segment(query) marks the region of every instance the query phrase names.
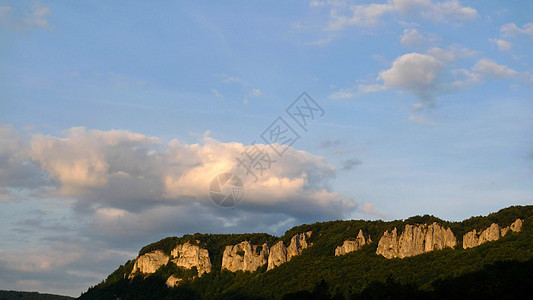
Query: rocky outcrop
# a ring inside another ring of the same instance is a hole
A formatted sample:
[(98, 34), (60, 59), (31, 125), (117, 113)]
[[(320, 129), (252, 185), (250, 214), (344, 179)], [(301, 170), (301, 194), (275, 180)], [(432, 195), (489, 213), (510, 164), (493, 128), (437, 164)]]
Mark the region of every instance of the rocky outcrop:
[(280, 241), (270, 248), (268, 261), (268, 265), (267, 270), (270, 270), (286, 262), (287, 260), (287, 249), (283, 243), (284, 242)]
[(503, 228), (501, 228), (498, 224), (494, 223), (486, 229), (478, 233), (475, 229), (467, 233), (463, 237), (463, 248), (465, 249), (475, 247), (489, 241), (493, 241), (497, 240), (502, 237), (510, 231), (517, 232), (521, 230), (523, 223), (522, 219), (516, 219), (511, 225)]
[(311, 231), (307, 231), (309, 232), (297, 234), (291, 238), (291, 242), (289, 246), (288, 248), (287, 246), (287, 261), (289, 261), (293, 256), (297, 256), (301, 254), (302, 250), (307, 248), (310, 246), (308, 242), (307, 241), (310, 237), (312, 233)]
[(254, 271), (261, 266), (266, 265), (269, 253), (268, 245), (265, 243), (262, 245), (253, 245), (248, 241), (244, 241), (233, 246), (226, 246), (223, 254), (222, 263), (222, 269), (226, 269), (233, 272), (241, 270), (242, 271)]
[(131, 273), (130, 278), (139, 273), (145, 274), (145, 275), (154, 273), (161, 267), (167, 264), (169, 260), (176, 264), (178, 266), (190, 269), (196, 267), (198, 271), (198, 276), (200, 276), (204, 273), (211, 271), (211, 264), (207, 250), (200, 247), (200, 246), (191, 244), (187, 242), (184, 244), (178, 244), (171, 252), (170, 256), (166, 255), (162, 250), (156, 250), (142, 255), (137, 258), (135, 262)]
[(155, 273), (161, 266), (166, 265), (169, 260), (169, 256), (166, 255), (162, 250), (156, 250), (145, 254), (138, 257), (135, 262), (131, 273), (132, 275), (136, 273), (149, 274)]
[[(367, 243), (365, 240), (362, 230), (360, 230), (355, 240), (345, 240), (342, 246), (338, 246), (335, 250), (335, 256), (345, 255), (346, 254), (350, 252), (358, 250), (364, 245)], [(368, 243), (372, 243), (369, 236), (368, 241)]]
[(448, 247), (454, 248), (457, 242), (455, 237), (450, 229), (441, 227), (438, 223), (434, 223), (428, 226), (428, 224), (406, 225), (402, 234), (398, 237), (396, 227), (390, 232), (386, 230), (378, 244), (376, 254), (381, 255), (389, 259), (397, 257), (402, 258), (416, 255), (435, 250), (439, 250)]
[(309, 232), (301, 233), (297, 234), (291, 238), (291, 241), (288, 247), (285, 246), (282, 241), (279, 242), (270, 248), (268, 260), (268, 265), (267, 270), (270, 270), (288, 261), (293, 257), (301, 254), (302, 250), (307, 248), (311, 245), (307, 242), (313, 231), (307, 231)]
[(387, 232), (386, 230), (378, 243), (378, 247), (375, 254), (382, 255), (387, 258), (392, 258), (397, 257), (399, 246), (398, 248), (398, 243), (397, 230), (395, 227), (390, 233), (387, 229)]
[(179, 283), (184, 279), (176, 277), (173, 275), (171, 275), (166, 281), (167, 288), (168, 287), (176, 287), (180, 284)]
[(514, 232), (520, 232), (523, 225), (523, 221), (522, 220), (518, 218), (509, 226), (507, 227)]
[(209, 273), (211, 270), (211, 264), (209, 256), (207, 249), (202, 248), (198, 245), (194, 245), (188, 242), (183, 244), (179, 244), (171, 251), (172, 261), (178, 266), (183, 267), (189, 269), (193, 267), (196, 267), (198, 271), (198, 276), (200, 276), (204, 273)]

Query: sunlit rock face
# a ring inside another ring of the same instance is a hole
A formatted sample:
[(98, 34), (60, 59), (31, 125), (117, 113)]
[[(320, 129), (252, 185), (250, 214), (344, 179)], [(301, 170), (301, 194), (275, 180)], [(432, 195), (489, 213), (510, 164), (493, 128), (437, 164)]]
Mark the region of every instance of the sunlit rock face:
[(387, 232), (386, 230), (378, 243), (378, 247), (376, 251), (376, 254), (381, 255), (385, 257), (390, 259), (391, 258), (397, 257), (399, 251), (397, 250), (399, 249), (398, 244), (397, 230), (395, 227), (390, 233), (387, 229)]
[(198, 271), (198, 276), (200, 276), (204, 273), (210, 273), (212, 265), (209, 256), (208, 250), (196, 245), (187, 242), (183, 244), (179, 244), (171, 251), (172, 261), (178, 266), (183, 267), (189, 269), (193, 267), (196, 267)]
[(521, 231), (522, 225), (523, 227), (523, 222), (522, 220), (518, 218), (509, 226), (508, 226), (513, 232), (517, 232)]
[(173, 275), (172, 275), (167, 278), (166, 283), (167, 287), (176, 287), (180, 284), (179, 283), (184, 279), (176, 277)]
[(358, 250), (364, 245), (371, 242), (370, 237), (366, 242), (362, 230), (360, 230), (355, 240), (345, 240), (342, 246), (338, 246), (335, 250), (335, 256), (345, 255), (346, 254), (350, 252)]
[(402, 234), (398, 237), (396, 227), (390, 232), (386, 230), (378, 244), (376, 254), (381, 255), (389, 259), (398, 257), (401, 258), (412, 256), (435, 250), (443, 249), (446, 247), (454, 248), (457, 242), (455, 237), (450, 229), (441, 227), (438, 223), (434, 223), (428, 226), (428, 224), (406, 225)]
[(268, 265), (267, 270), (270, 270), (290, 260), (292, 257), (300, 255), (303, 249), (305, 249), (311, 246), (308, 241), (313, 231), (308, 231), (308, 232), (296, 234), (291, 239), (291, 241), (288, 247), (285, 246), (282, 241), (279, 242), (270, 248), (268, 260)]
[(146, 275), (155, 273), (159, 268), (165, 265), (170, 261), (181, 267), (189, 269), (196, 267), (198, 271), (198, 276), (211, 271), (211, 264), (208, 251), (197, 245), (190, 244), (188, 241), (184, 244), (178, 244), (171, 252), (170, 256), (166, 255), (162, 250), (157, 250), (141, 255), (136, 259), (131, 273), (130, 278), (139, 273)]
[(506, 235), (509, 231), (518, 232), (521, 230), (523, 223), (522, 219), (516, 219), (511, 225), (503, 228), (501, 228), (498, 224), (494, 223), (490, 226), (484, 230), (478, 233), (475, 229), (471, 231), (466, 233), (463, 237), (463, 248), (465, 249), (475, 247), (489, 241), (494, 241)]
[(131, 273), (133, 274), (138, 272), (144, 274), (150, 274), (154, 273), (162, 266), (166, 265), (169, 260), (169, 256), (166, 255), (162, 250), (156, 250), (145, 254), (138, 257), (135, 262)]
[(287, 248), (287, 261), (289, 261), (293, 256), (297, 256), (301, 254), (302, 250), (307, 248), (310, 246), (308, 242), (308, 240), (310, 237), (312, 232), (310, 230), (309, 232), (297, 234), (296, 235), (292, 237), (290, 245)]
[(252, 245), (249, 241), (244, 241), (240, 243), (232, 246), (226, 246), (223, 254), (222, 265), (222, 269), (226, 269), (233, 272), (238, 271), (251, 271), (251, 273), (267, 263), (269, 252), (268, 246), (265, 242), (263, 245)]
[(284, 245), (282, 241), (280, 241), (270, 248), (270, 251), (268, 261), (268, 265), (267, 270), (270, 270), (286, 262), (287, 260), (287, 249)]

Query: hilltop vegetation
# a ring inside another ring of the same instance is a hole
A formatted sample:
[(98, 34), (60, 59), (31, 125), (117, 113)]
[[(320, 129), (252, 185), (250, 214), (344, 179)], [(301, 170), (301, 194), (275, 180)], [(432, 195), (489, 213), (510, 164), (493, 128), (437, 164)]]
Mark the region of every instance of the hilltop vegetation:
[[(145, 278), (138, 276), (132, 279), (126, 279), (134, 264), (131, 260), (116, 270), (102, 283), (89, 289), (80, 299), (111, 299), (117, 296), (127, 299), (312, 299), (422, 298), (479, 297), (485, 294), (489, 298), (510, 297), (525, 292), (531, 292), (533, 267), (533, 206), (513, 206), (487, 216), (472, 217), (461, 222), (448, 222), (429, 215), (412, 217), (407, 219), (388, 222), (355, 220), (325, 222), (303, 225), (292, 228), (279, 238), (266, 234), (215, 235), (197, 234), (168, 238), (144, 247), (139, 254), (159, 249), (167, 253), (178, 243), (187, 241), (200, 244), (208, 249), (213, 266), (212, 271), (195, 280), (190, 276), (176, 288), (166, 288), (165, 279), (176, 270), (167, 265), (155, 273)], [(252, 273), (239, 271), (234, 273), (220, 269), (223, 250), (225, 246), (248, 240), (255, 244), (266, 242), (271, 246), (280, 239), (287, 244), (293, 235), (310, 230), (314, 232), (309, 240), (313, 245), (287, 263), (267, 272), (265, 266)], [(458, 240), (457, 248), (440, 250), (402, 259), (388, 259), (376, 254), (377, 243), (384, 231), (396, 227), (400, 232), (406, 224), (432, 223), (432, 221), (451, 228)], [(463, 234), (474, 229), (479, 230), (487, 228), (494, 222), (503, 227), (509, 225), (518, 218), (525, 221), (521, 232), (508, 234), (497, 241), (486, 243), (470, 249), (462, 249), (461, 239)], [(348, 239), (353, 239), (361, 228), (373, 241), (359, 250), (342, 256), (334, 256), (334, 249)]]
[(36, 292), (34, 292), (12, 291), (0, 291), (0, 300), (56, 300), (71, 300), (75, 298), (65, 296), (49, 294), (45, 294)]

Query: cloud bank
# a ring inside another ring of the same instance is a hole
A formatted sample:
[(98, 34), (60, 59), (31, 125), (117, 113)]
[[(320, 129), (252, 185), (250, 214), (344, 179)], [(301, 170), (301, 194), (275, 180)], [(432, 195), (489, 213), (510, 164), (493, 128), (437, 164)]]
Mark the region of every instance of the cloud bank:
[[(162, 204), (173, 206), (189, 205), (212, 206), (208, 196), (208, 188), (212, 179), (219, 174), (225, 172), (242, 173), (237, 160), (247, 147), (240, 143), (224, 143), (208, 137), (196, 144), (185, 144), (176, 139), (166, 143), (157, 138), (121, 130), (99, 131), (79, 127), (66, 130), (63, 137), (38, 134), (24, 137), (5, 125), (0, 131), (2, 147), (0, 176), (3, 189), (22, 187), (44, 193), (48, 196), (70, 197), (76, 199), (76, 208), (97, 211), (104, 209), (122, 210), (126, 213), (138, 213)], [(250, 176), (243, 177), (246, 193), (243, 209), (260, 212), (264, 209), (276, 207), (285, 212), (297, 214), (297, 206), (314, 207), (309, 213), (319, 215), (327, 212), (330, 217), (340, 217), (345, 209), (353, 208), (352, 201), (332, 192), (328, 182), (335, 177), (336, 170), (321, 157), (291, 148), (282, 157), (278, 157), (268, 172), (257, 180)], [(256, 145), (267, 149), (266, 145)]]

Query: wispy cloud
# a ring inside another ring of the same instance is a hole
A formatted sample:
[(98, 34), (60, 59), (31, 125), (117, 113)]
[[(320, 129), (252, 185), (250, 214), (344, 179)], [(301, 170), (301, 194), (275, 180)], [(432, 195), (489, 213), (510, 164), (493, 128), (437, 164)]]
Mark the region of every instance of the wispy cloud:
[(216, 76), (220, 79), (220, 81), (226, 84), (240, 84), (247, 85), (247, 82), (241, 78), (224, 74), (220, 74)]
[(426, 0), (390, 0), (385, 3), (379, 4), (378, 3), (351, 5), (344, 1), (313, 1), (309, 4), (312, 7), (318, 8), (329, 7), (329, 19), (328, 30), (335, 31), (354, 26), (363, 27), (376, 26), (382, 22), (385, 15), (394, 14), (407, 18), (420, 18), (437, 22), (446, 22), (450, 20), (465, 21), (469, 21), (475, 19), (478, 15), (477, 11), (473, 8), (461, 5), (458, 0), (442, 1), (442, 2)]
[(512, 43), (509, 42), (501, 39), (489, 39), (489, 41), (497, 46), (499, 51), (504, 52), (505, 52), (510, 50), (512, 46)]
[(220, 93), (219, 92), (217, 89), (212, 89), (211, 92), (216, 96), (214, 97), (220, 98), (224, 98), (224, 96)]
[(345, 171), (354, 169), (356, 166), (361, 164), (363, 163), (359, 160), (354, 158), (350, 159), (349, 159), (342, 162), (342, 170), (346, 170)]
[(525, 34), (532, 38), (533, 38), (533, 22), (525, 24), (522, 28), (520, 28), (514, 23), (509, 23), (501, 26), (500, 31), (503, 36), (509, 37), (513, 37), (519, 34)]
[(47, 19), (52, 12), (50, 8), (45, 6), (34, 5), (33, 9), (21, 17), (20, 13), (15, 16), (16, 12), (14, 8), (10, 6), (0, 6), (0, 28), (7, 30), (24, 30), (36, 28), (49, 28), (50, 25)]
[(318, 148), (325, 149), (337, 148), (341, 146), (344, 142), (342, 140), (338, 139), (334, 140), (327, 140), (322, 142), (318, 147)]

